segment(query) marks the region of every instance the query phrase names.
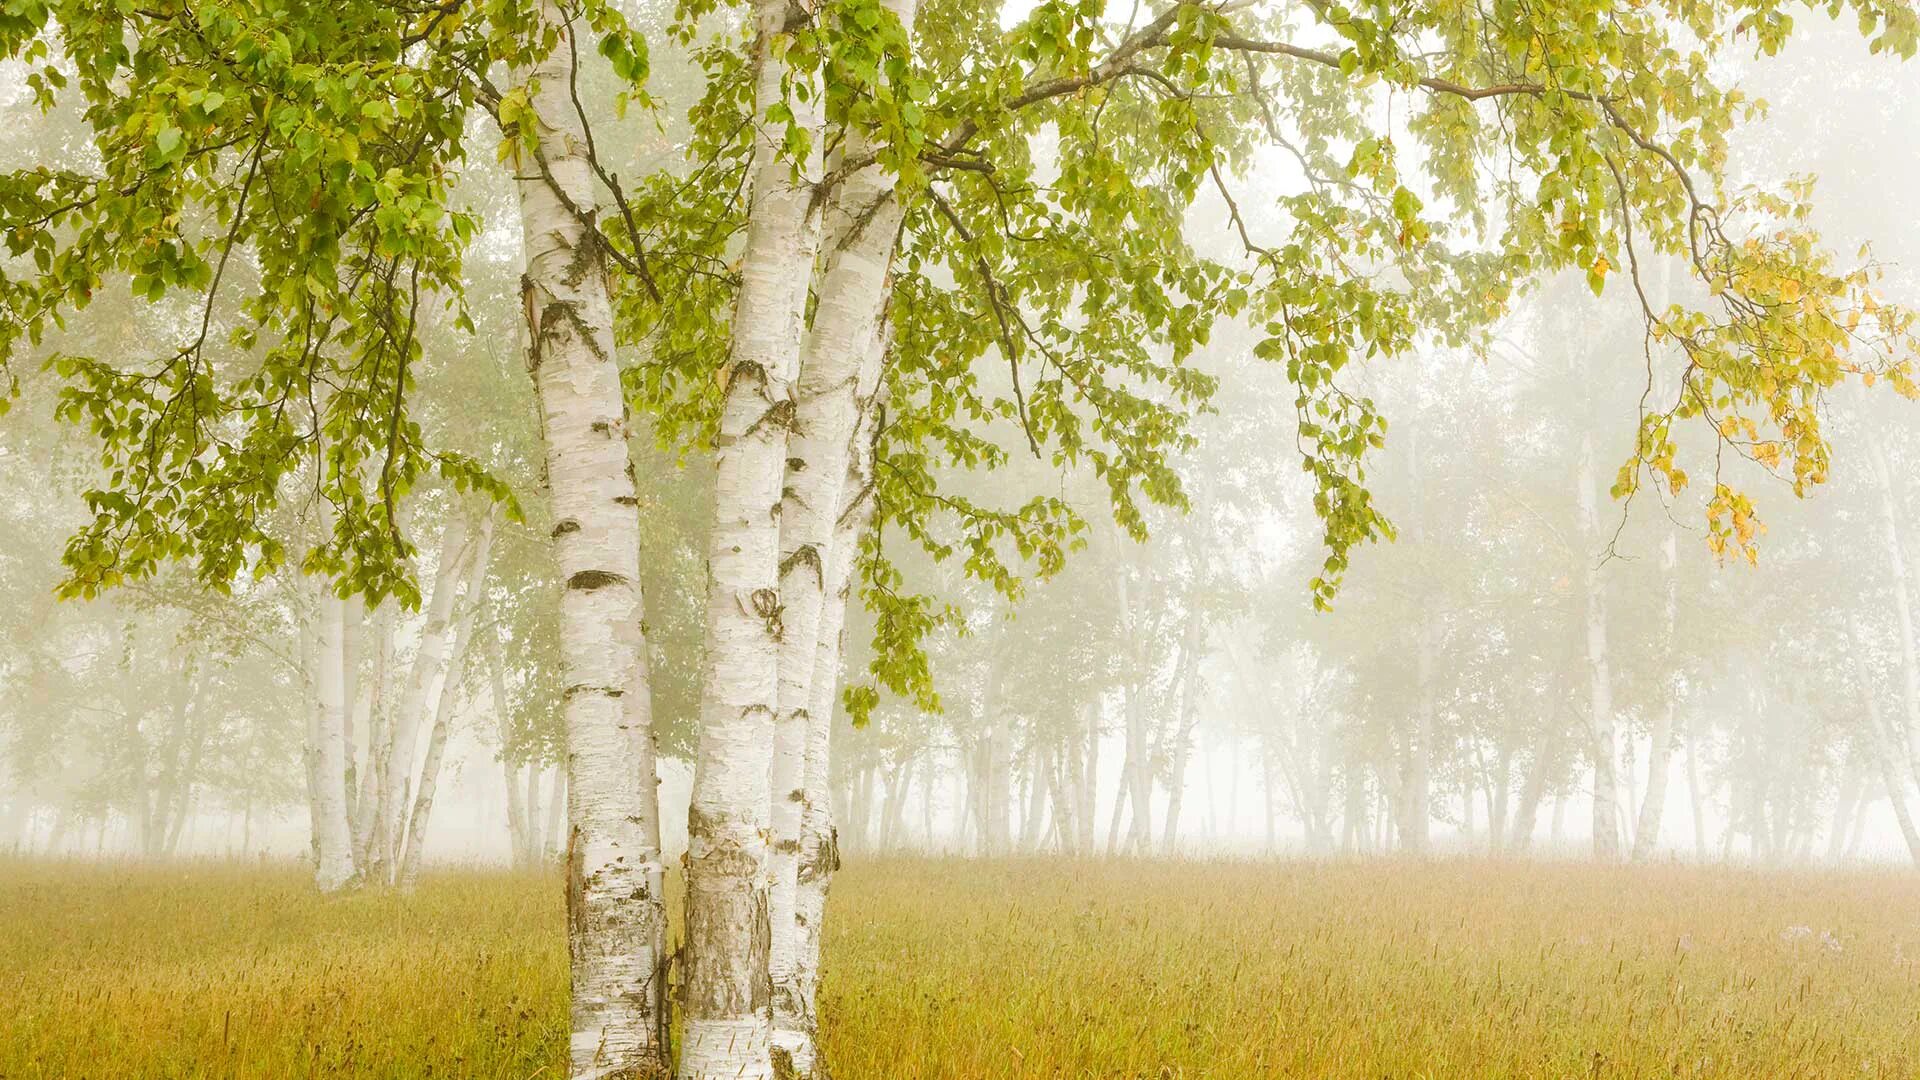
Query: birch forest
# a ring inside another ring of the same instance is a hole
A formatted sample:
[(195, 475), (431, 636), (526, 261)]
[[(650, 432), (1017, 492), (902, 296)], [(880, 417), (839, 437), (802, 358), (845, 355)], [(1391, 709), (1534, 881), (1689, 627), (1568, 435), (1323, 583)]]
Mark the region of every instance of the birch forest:
[(1920, 6), (1902, 0), (6, 0), (0, 10), (0, 1077), (445, 1077), (709, 1080), (1331, 1078), (1911, 1078), (1920, 1076), (1920, 508)]

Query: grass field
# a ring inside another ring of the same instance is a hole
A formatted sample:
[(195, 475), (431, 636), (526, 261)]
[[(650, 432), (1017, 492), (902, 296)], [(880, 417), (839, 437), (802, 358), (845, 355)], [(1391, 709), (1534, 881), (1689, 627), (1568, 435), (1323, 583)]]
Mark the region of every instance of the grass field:
[[(837, 1080), (1002, 1077), (1366, 1077), (1920, 1077), (1920, 878), (1896, 872), (1831, 874), (1477, 862), (1198, 863), (893, 860), (854, 862), (835, 883), (822, 1007), (827, 1059)], [(478, 872), (432, 874), (412, 899), (372, 893), (323, 902), (296, 867), (98, 865), (0, 861), (0, 1077), (343, 1076), (558, 1077), (564, 1074), (565, 962), (558, 883), (539, 876)]]

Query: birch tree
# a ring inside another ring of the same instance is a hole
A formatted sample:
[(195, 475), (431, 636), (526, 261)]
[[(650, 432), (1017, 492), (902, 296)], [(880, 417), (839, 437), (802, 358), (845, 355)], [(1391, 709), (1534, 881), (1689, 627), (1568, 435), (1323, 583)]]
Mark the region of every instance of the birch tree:
[(527, 359), (541, 409), (553, 541), (563, 587), (560, 614), (567, 751), (567, 891), (572, 984), (571, 1066), (574, 1077), (620, 1076), (656, 1068), (665, 1053), (665, 911), (658, 835), (647, 836), (642, 824), (658, 819), (653, 783), (643, 783), (641, 741), (651, 739), (648, 714), (636, 492), (627, 446), (628, 412), (616, 362), (602, 241), (593, 224), (597, 178), (584, 118), (571, 98), (581, 27), (559, 5), (542, 0), (533, 29), (544, 49), (496, 111), (503, 126), (514, 123), (525, 267), (523, 295), (529, 340)]

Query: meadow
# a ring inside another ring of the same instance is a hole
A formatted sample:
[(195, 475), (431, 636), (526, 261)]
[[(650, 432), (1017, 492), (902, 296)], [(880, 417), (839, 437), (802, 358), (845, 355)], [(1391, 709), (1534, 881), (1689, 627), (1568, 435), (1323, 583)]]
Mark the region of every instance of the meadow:
[[(822, 1003), (826, 1058), (837, 1080), (1018, 1077), (1078, 1078), (1919, 1077), (1920, 1061), (1920, 877), (1893, 871), (1816, 872), (1483, 861), (1175, 862), (883, 858), (853, 861), (834, 884)], [(473, 870), (430, 873), (413, 897), (373, 891), (322, 901), (297, 865), (66, 863), (0, 861), (0, 1077), (558, 1077), (564, 1075), (566, 964), (559, 883), (545, 875)]]

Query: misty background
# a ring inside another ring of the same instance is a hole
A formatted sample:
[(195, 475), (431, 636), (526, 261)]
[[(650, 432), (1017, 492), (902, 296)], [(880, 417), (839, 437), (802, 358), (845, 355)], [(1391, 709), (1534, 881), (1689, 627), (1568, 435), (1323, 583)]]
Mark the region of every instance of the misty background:
[[(1152, 540), (1137, 544), (1095, 510), (1086, 546), (1014, 604), (949, 565), (899, 552), (911, 586), (953, 607), (928, 646), (942, 708), (885, 696), (866, 727), (835, 725), (836, 816), (844, 849), (1232, 854), (1416, 851), (1583, 854), (1592, 849), (1596, 714), (1618, 724), (1614, 790), (1623, 852), (1765, 863), (1920, 860), (1909, 808), (1920, 780), (1920, 680), (1910, 582), (1920, 442), (1912, 404), (1845, 388), (1826, 403), (1834, 449), (1831, 479), (1802, 501), (1760, 460), (1722, 453), (1724, 476), (1754, 496), (1764, 527), (1756, 563), (1711, 551), (1701, 522), (1709, 475), (1676, 494), (1644, 487), (1625, 505), (1610, 495), (1644, 402), (1672, 394), (1678, 362), (1645, 338), (1631, 289), (1569, 277), (1521, 298), (1486, 354), (1440, 349), (1354, 371), (1350, 392), (1374, 398), (1391, 426), (1368, 474), (1398, 539), (1360, 549), (1330, 614), (1311, 608), (1322, 538), (1295, 447), (1295, 400), (1283, 365), (1253, 355), (1254, 332), (1224, 324), (1194, 365), (1222, 384), (1178, 468), (1191, 512), (1147, 511)], [(0, 423), (0, 850), (92, 856), (304, 855), (310, 850), (304, 738), (312, 718), (316, 583), (290, 570), (216, 595), (176, 569), (89, 602), (55, 600), (63, 544), (89, 513), (80, 496), (100, 469), (85, 429), (52, 420), (50, 381), (21, 362), (23, 402)], [(564, 813), (552, 557), (543, 534), (454, 491), (420, 488), (404, 509), (421, 536), (422, 610), (368, 613), (354, 647), (356, 757), (365, 761), (376, 716), (397, 725), (403, 806), (431, 768), (434, 721), (445, 723), (425, 859), (523, 863), (555, 854)], [(1920, 296), (1920, 227), (1906, 197), (1920, 180), (1920, 78), (1840, 28), (1812, 27), (1780, 57), (1730, 74), (1772, 105), (1732, 146), (1734, 178), (1815, 175), (1816, 227), (1835, 251), (1871, 246), (1891, 297)], [(518, 235), (509, 176), (483, 148), (464, 184), (489, 223), (469, 265), (479, 334), (430, 325), (418, 421), (527, 491), (537, 488), (540, 450), (522, 358)], [(702, 623), (705, 465), (637, 443), (667, 846), (682, 849)], [(199, 306), (104, 296), (68, 329), (102, 358), (182, 335)], [(10, 168), (87, 153), (74, 116), (31, 109), (19, 69), (0, 72), (0, 158)], [(1077, 506), (1101, 507), (1101, 480), (1013, 454), (1019, 485), (985, 474), (952, 479), (977, 498), (1048, 482)], [(676, 161), (683, 132), (633, 125), (631, 171)], [(1188, 227), (1195, 242), (1235, 250), (1224, 206), (1204, 196)], [(1279, 193), (1311, 182), (1276, 148), (1244, 190)], [(292, 537), (317, 528), (310, 505), (293, 499), (277, 526)], [(872, 625), (855, 616), (848, 672), (864, 670)], [(1685, 274), (1654, 264), (1642, 275), (1652, 289), (1680, 289)], [(673, 101), (676, 59), (661, 55), (656, 79)]]

